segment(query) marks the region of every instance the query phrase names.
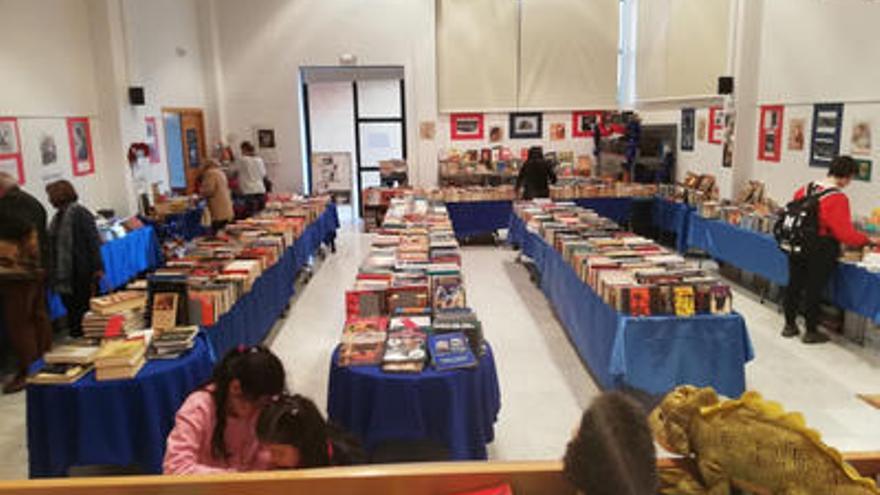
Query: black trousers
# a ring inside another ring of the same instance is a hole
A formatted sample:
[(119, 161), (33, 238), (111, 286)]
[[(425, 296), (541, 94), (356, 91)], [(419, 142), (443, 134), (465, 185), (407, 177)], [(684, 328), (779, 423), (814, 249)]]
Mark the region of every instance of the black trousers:
[(61, 294), (61, 298), (67, 310), (67, 319), (70, 336), (76, 338), (83, 336), (82, 324), (83, 316), (89, 311), (91, 298), (96, 291), (93, 283), (82, 281), (73, 283), (73, 292), (70, 294)]
[(840, 246), (835, 239), (827, 237), (820, 237), (814, 246), (802, 254), (789, 256), (789, 268), (790, 280), (786, 291), (784, 304), (786, 324), (795, 324), (797, 315), (803, 303), (807, 332), (817, 331), (818, 324), (819, 308), (823, 291), (836, 266), (837, 260), (840, 254)]

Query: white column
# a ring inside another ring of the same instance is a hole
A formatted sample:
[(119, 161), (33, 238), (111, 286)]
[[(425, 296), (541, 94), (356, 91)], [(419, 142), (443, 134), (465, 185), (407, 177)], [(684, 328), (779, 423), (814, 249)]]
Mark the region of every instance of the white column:
[(758, 131), (757, 127), (758, 95), (760, 76), (759, 65), (762, 37), (763, 5), (764, 0), (739, 0), (736, 25), (735, 50), (733, 65), (735, 81), (735, 91), (734, 106), (736, 114), (735, 145), (733, 159), (733, 194), (740, 190), (747, 181), (754, 177), (754, 169), (757, 158), (757, 149)]

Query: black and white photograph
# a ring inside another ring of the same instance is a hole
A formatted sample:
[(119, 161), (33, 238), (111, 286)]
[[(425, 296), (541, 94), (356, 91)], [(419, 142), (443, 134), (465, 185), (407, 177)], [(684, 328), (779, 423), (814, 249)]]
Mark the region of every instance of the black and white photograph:
[(257, 140), (259, 148), (264, 149), (274, 149), (276, 146), (275, 137), (275, 133), (274, 129), (257, 129)]
[(542, 117), (542, 113), (511, 113), (509, 119), (509, 135), (510, 139), (539, 139), (543, 136)]
[(55, 137), (49, 134), (44, 134), (40, 137), (39, 148), (41, 160), (41, 164), (44, 166), (51, 166), (57, 164), (58, 158), (57, 147)]

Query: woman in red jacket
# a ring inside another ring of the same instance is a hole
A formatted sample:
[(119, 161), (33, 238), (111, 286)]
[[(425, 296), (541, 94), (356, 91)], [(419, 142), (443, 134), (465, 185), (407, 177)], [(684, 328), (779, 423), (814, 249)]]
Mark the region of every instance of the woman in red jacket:
[(789, 282), (784, 303), (786, 322), (782, 335), (786, 337), (793, 337), (799, 334), (796, 318), (802, 299), (805, 307), (806, 330), (802, 342), (810, 344), (827, 342), (830, 338), (817, 330), (818, 323), (819, 305), (822, 293), (834, 269), (841, 252), (841, 244), (856, 247), (861, 247), (871, 242), (867, 237), (855, 229), (852, 223), (849, 200), (842, 190), (849, 185), (858, 168), (856, 162), (850, 156), (840, 156), (832, 162), (827, 177), (823, 180), (813, 182), (802, 187), (795, 193), (794, 200), (802, 199), (806, 194), (820, 195), (818, 212), (819, 228), (819, 236), (815, 243), (803, 253), (789, 255)]

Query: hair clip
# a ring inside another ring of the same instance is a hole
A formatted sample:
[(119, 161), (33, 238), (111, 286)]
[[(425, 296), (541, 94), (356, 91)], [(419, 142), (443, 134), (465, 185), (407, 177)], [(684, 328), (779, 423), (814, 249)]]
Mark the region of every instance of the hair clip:
[(241, 354), (245, 353), (247, 349), (244, 344), (239, 344), (236, 350), (237, 350), (237, 353)]

